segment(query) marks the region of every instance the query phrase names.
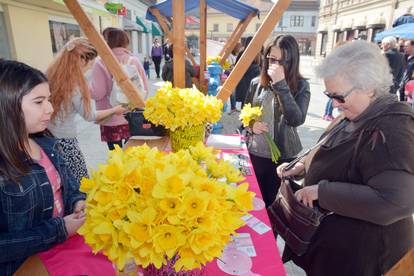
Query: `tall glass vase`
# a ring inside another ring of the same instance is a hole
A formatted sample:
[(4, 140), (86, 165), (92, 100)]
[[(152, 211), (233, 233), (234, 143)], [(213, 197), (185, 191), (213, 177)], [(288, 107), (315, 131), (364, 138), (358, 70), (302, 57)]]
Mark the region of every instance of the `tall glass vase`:
[(177, 152), (181, 149), (187, 149), (191, 146), (192, 146), (196, 145), (199, 141), (203, 142), (204, 141), (205, 133), (205, 125), (204, 124), (196, 126), (181, 128), (179, 128), (175, 130), (170, 132), (171, 147), (172, 147), (173, 152)]

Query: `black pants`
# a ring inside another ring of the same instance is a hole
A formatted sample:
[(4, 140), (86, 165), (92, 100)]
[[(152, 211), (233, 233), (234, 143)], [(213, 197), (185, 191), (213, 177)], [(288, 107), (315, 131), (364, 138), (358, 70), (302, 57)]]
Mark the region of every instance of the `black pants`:
[(263, 199), (267, 208), (274, 200), (277, 193), (280, 187), (281, 179), (277, 176), (276, 169), (279, 163), (274, 164), (270, 158), (264, 158), (250, 154), (250, 156), (254, 169)]
[(156, 74), (158, 79), (159, 77), (160, 79), (160, 66), (162, 57), (160, 56), (153, 56), (152, 59), (154, 63)]

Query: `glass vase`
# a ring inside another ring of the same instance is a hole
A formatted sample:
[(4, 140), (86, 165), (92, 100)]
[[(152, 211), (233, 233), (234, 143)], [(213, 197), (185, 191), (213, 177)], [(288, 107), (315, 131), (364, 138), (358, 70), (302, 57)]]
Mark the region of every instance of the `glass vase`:
[(187, 149), (191, 146), (195, 145), (199, 142), (204, 142), (205, 132), (205, 125), (203, 124), (201, 125), (182, 128), (179, 128), (175, 130), (170, 132), (170, 136), (172, 151), (175, 152), (179, 151), (181, 149)]

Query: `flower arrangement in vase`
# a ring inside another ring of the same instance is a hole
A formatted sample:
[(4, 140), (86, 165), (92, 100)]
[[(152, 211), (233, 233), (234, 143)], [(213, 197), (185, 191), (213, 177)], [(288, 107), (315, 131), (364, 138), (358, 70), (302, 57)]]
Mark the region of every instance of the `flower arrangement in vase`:
[(161, 125), (170, 130), (171, 143), (173, 151), (177, 151), (180, 149), (184, 149), (194, 145), (198, 142), (204, 140), (204, 130), (206, 123), (214, 123), (221, 119), (221, 110), (223, 106), (222, 101), (213, 96), (205, 95), (196, 88), (184, 88), (184, 89), (172, 87), (171, 82), (166, 82), (157, 92), (155, 96), (151, 97), (147, 100), (144, 112), (144, 117), (149, 121), (157, 125)]
[(176, 153), (166, 153), (146, 145), (128, 148), (124, 151), (118, 147), (109, 153), (109, 158), (106, 164), (101, 164), (96, 171), (92, 171), (91, 178), (82, 179), (81, 190), (87, 194), (87, 202), (86, 223), (78, 230), (95, 252), (102, 251), (120, 270), (132, 258), (138, 266), (160, 268), (174, 261), (172, 266), (176, 272), (202, 268), (207, 263), (220, 256), (225, 246), (238, 228), (245, 224), (242, 217), (252, 210), (254, 193), (248, 190), (248, 183), (242, 183), (237, 186), (228, 184), (239, 182), (244, 179), (238, 170), (225, 160), (217, 159), (217, 151), (200, 143), (186, 150), (181, 150)]

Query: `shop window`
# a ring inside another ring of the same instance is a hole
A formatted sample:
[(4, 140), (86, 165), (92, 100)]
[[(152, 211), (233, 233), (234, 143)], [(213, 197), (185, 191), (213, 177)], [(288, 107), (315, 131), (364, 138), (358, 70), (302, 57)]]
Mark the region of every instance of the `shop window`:
[(67, 42), (71, 39), (75, 37), (80, 37), (81, 32), (79, 26), (74, 24), (65, 23), (53, 21), (49, 21), (49, 25), (52, 42), (52, 49), (54, 54), (60, 51)]
[(355, 37), (355, 32), (354, 30), (351, 30), (347, 31), (347, 33), (346, 40), (348, 41), (352, 41)]
[(384, 31), (384, 28), (375, 28), (372, 30), (372, 34), (371, 41), (374, 41), (374, 39), (376, 35), (377, 34)]
[(337, 32), (336, 35), (336, 43), (343, 41), (344, 36), (344, 32)]
[(7, 34), (7, 31), (5, 27), (4, 14), (3, 12), (0, 12), (0, 58), (10, 59), (11, 57), (10, 53), (9, 42)]
[(326, 33), (321, 33), (322, 37), (321, 38), (321, 42), (320, 55), (325, 56), (326, 54), (326, 49), (328, 37), (328, 34)]

